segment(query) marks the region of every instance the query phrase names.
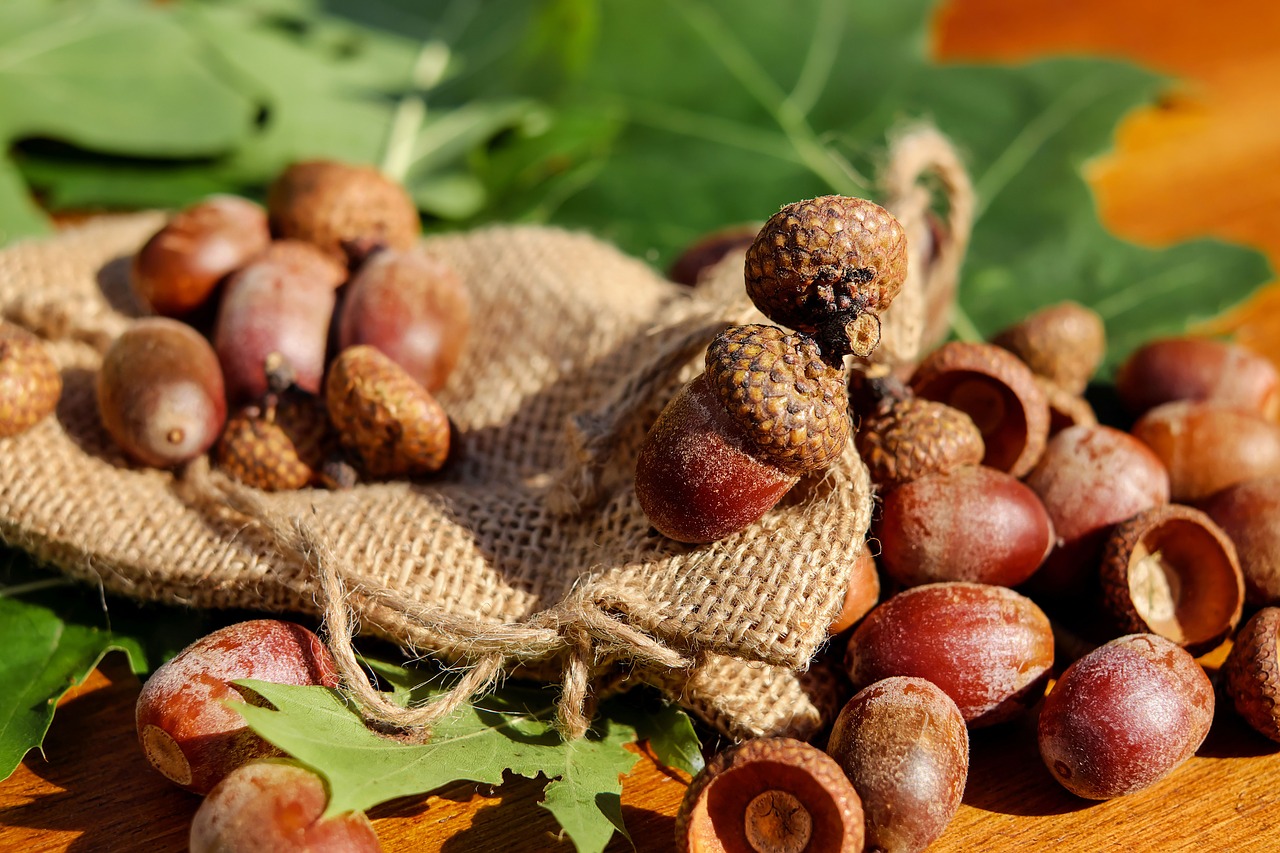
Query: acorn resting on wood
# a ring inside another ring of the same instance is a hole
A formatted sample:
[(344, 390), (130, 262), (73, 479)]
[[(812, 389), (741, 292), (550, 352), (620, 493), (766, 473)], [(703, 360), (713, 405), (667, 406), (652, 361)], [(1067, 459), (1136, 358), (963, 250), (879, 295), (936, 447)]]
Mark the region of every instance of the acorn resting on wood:
[(821, 470), (839, 458), (852, 431), (843, 371), (826, 364), (812, 339), (764, 324), (731, 327), (717, 336), (706, 351), (706, 370), (674, 396), (649, 431), (638, 457), (635, 484), (638, 501), (654, 527), (669, 538), (688, 543), (709, 543), (746, 527), (775, 505), (803, 474)]

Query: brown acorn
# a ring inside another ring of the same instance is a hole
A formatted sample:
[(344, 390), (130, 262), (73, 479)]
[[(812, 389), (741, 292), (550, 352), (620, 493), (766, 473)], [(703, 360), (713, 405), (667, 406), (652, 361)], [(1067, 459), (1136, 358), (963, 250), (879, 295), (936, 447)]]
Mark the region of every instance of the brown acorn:
[(1106, 344), (1105, 330), (1101, 317), (1093, 310), (1074, 302), (1067, 301), (1038, 310), (994, 337), (991, 342), (1017, 355), (1035, 374), (1050, 380), (1070, 394), (1081, 395), (1105, 356)]
[(864, 420), (854, 440), (873, 481), (880, 486), (898, 485), (933, 473), (944, 473), (962, 465), (977, 465), (982, 461), (985, 451), (982, 434), (967, 414), (944, 404), (929, 400), (914, 398), (895, 402), (886, 413)]
[(906, 240), (902, 225), (884, 208), (862, 199), (831, 195), (787, 205), (767, 221), (747, 253), (745, 268), (746, 291), (757, 307), (770, 319), (814, 337), (831, 363), (845, 354), (869, 355), (879, 341), (879, 313), (886, 309), (904, 284), (907, 269)]
[(179, 212), (143, 245), (133, 259), (131, 280), (135, 292), (152, 311), (163, 316), (187, 318), (210, 299), (220, 281), (266, 248), (270, 241), (266, 213), (257, 203), (236, 196), (214, 195)]
[(435, 472), (448, 460), (451, 428), (448, 416), (435, 398), (396, 364), (372, 346), (362, 345), (347, 348), (333, 361), (325, 386), (325, 399), (330, 419), (337, 431), (342, 445), (355, 455), (363, 472), (372, 477), (410, 476)]
[(321, 469), (335, 444), (323, 406), (317, 398), (304, 392), (294, 390), (277, 399), (270, 399), (265, 406), (248, 406), (229, 418), (217, 445), (215, 455), (217, 465), (235, 479), (247, 485), (267, 491), (282, 491), (299, 489), (319, 481)]
[(843, 371), (826, 364), (813, 340), (766, 325), (729, 327), (712, 341), (705, 358), (706, 371), (682, 389), (668, 404), (646, 436), (637, 460), (635, 487), (640, 505), (652, 524), (669, 538), (692, 543), (714, 541), (746, 527), (772, 508), (803, 474), (829, 467), (842, 453), (851, 431)]
[(8, 437), (26, 431), (51, 413), (55, 408), (61, 395), (62, 381), (60, 372), (41, 340), (21, 327), (8, 323), (0, 323), (0, 437)]
[(322, 160), (296, 163), (286, 169), (270, 187), (268, 198), (269, 222), (276, 237), (309, 240), (339, 262), (357, 264), (372, 250), (379, 247), (408, 248), (417, 240), (421, 226), (416, 207), (405, 189), (373, 168)]

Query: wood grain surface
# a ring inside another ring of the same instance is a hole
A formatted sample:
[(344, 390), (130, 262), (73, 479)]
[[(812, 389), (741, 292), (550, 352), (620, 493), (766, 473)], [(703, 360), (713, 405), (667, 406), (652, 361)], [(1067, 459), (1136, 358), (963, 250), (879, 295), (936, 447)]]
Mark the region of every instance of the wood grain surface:
[[(1155, 0), (953, 0), (937, 18), (935, 49), (944, 58), (1010, 61), (1068, 52), (1130, 57), (1181, 78), (1166, 99), (1125, 119), (1118, 133), (1115, 151), (1093, 163), (1090, 172), (1102, 217), (1118, 234), (1155, 245), (1201, 234), (1261, 246), (1275, 263), (1280, 256), (1280, 73), (1280, 5), (1273, 0), (1217, 0), (1211, 4)], [(1124, 851), (1162, 853), (1187, 850), (1280, 851), (1280, 747), (1247, 730), (1232, 714), (1223, 713), (1197, 756), (1161, 784), (1135, 795), (1098, 804), (1071, 797), (1052, 780), (1037, 755), (1032, 719), (973, 736), (971, 773), (962, 808), (932, 851)], [(0, 789), (0, 851), (184, 851), (188, 827), (199, 798), (176, 789), (148, 768), (137, 745), (131, 716), (140, 684), (114, 656), (61, 703), (42, 756), (34, 753)], [(572, 845), (556, 836), (556, 822), (537, 804), (541, 785), (516, 778), (496, 790), (459, 783), (425, 797), (383, 805), (371, 814), (387, 851), (572, 851)], [(674, 815), (688, 781), (643, 755), (624, 783), (623, 812), (637, 851), (666, 851), (673, 847)], [(1232, 334), (1280, 362), (1280, 289), (1273, 287), (1207, 328)], [(617, 837), (609, 850), (633, 849)], [(1211, 670), (1224, 650), (1206, 660)]]

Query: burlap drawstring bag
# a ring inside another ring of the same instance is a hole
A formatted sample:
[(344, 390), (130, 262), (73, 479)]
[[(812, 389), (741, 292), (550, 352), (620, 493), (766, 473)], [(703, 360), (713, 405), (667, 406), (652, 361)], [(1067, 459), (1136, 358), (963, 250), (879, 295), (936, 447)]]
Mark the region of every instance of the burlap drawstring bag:
[[(630, 486), (636, 451), (649, 424), (681, 383), (695, 376), (710, 337), (730, 323), (759, 320), (742, 289), (742, 255), (727, 259), (693, 292), (664, 280), (648, 267), (587, 235), (540, 227), (495, 227), (426, 239), (426, 247), (455, 266), (472, 294), (477, 319), (459, 366), (439, 398), (460, 429), (458, 458), (437, 478), (362, 484), (350, 490), (267, 494), (235, 484), (200, 460), (175, 473), (130, 464), (98, 424), (94, 381), (104, 347), (138, 314), (128, 291), (128, 258), (164, 221), (160, 213), (107, 217), (0, 252), (0, 311), (47, 338), (65, 379), (57, 416), (0, 445), (0, 536), (68, 574), (135, 598), (195, 606), (310, 612), (321, 616), (350, 693), (372, 724), (424, 727), (513, 671), (562, 683), (559, 719), (570, 736), (586, 731), (593, 696), (634, 680), (655, 684), (718, 729), (734, 737), (771, 733), (804, 737), (816, 729), (841, 701), (840, 681), (826, 664), (810, 665), (842, 603), (851, 565), (868, 528), (873, 494), (852, 445), (835, 469), (804, 481), (775, 509), (747, 530), (707, 546), (682, 546), (652, 531)], [(883, 354), (892, 363), (912, 360), (929, 335), (924, 308), (940, 292), (949, 300), (967, 234), (971, 194), (955, 155), (937, 132), (917, 129), (893, 144), (883, 199), (918, 239), (929, 199), (917, 181), (924, 172), (940, 175), (949, 200), (949, 226), (931, 264), (911, 256), (913, 274), (884, 321)], [(455, 666), (461, 678), (452, 692), (428, 706), (399, 709), (373, 690), (350, 646), (356, 627)]]

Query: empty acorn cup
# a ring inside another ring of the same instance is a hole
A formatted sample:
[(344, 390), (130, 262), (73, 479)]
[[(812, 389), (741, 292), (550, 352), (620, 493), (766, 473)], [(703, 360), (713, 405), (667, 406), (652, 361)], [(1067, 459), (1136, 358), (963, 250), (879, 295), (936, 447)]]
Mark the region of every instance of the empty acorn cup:
[(1106, 543), (1101, 570), (1103, 606), (1121, 633), (1156, 633), (1198, 655), (1211, 650), (1230, 634), (1241, 618), (1244, 599), (1243, 579), (1233, 544), (1206, 514), (1186, 506), (1166, 505), (1150, 509), (1117, 526)]

